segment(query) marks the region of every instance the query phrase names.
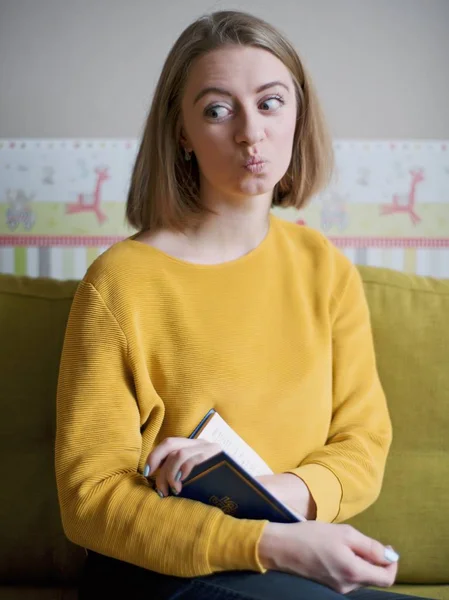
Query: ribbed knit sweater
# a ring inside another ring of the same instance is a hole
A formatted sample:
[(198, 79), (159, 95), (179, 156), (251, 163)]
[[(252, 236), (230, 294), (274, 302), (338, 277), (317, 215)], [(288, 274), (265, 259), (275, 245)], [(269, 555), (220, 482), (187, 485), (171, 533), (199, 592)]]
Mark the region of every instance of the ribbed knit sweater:
[(239, 520), (205, 504), (173, 496), (161, 499), (142, 473), (148, 453), (168, 436), (188, 436), (210, 408), (215, 408), (236, 432), (261, 455), (275, 473), (293, 472), (306, 483), (317, 505), (317, 519), (329, 522), (345, 520), (370, 505), (379, 494), (391, 437), (391, 425), (383, 392), (377, 375), (368, 308), (358, 270), (322, 234), (272, 216), (267, 236), (258, 247), (241, 258), (217, 265), (198, 265), (175, 258), (131, 237), (112, 246), (92, 264), (79, 286), (71, 308), (61, 360), (57, 400), (56, 477), (63, 525), (68, 538), (85, 548), (165, 574), (192, 577), (223, 570), (246, 569), (263, 572), (257, 549), (266, 521)]

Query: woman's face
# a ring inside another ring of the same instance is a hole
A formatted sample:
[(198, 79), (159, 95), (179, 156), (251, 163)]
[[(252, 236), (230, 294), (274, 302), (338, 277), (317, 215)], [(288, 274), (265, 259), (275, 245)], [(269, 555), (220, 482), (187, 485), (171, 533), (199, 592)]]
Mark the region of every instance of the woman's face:
[(211, 194), (229, 197), (249, 197), (261, 195), (268, 197), (270, 202), (274, 186), (283, 177), (290, 163), (297, 111), (295, 92), (291, 76), (284, 64), (269, 52), (259, 48), (250, 47), (228, 46), (211, 52), (199, 58), (193, 65), (188, 78), (182, 103), (183, 145), (194, 152), (200, 168), (200, 188), (202, 197), (206, 199)]

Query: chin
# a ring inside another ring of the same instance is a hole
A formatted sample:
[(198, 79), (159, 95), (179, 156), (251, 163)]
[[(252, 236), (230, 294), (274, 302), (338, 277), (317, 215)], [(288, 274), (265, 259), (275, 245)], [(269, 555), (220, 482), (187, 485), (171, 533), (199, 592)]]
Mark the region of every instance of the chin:
[(273, 191), (275, 186), (282, 178), (287, 170), (288, 164), (287, 167), (281, 170), (278, 167), (274, 173), (272, 169), (268, 169), (260, 174), (246, 174), (242, 177), (240, 177), (237, 183), (240, 193), (247, 195), (257, 195), (266, 194)]
[(254, 196), (265, 195), (273, 191), (275, 183), (272, 183), (261, 179), (250, 182), (243, 182), (239, 185), (237, 190), (239, 194), (247, 196)]

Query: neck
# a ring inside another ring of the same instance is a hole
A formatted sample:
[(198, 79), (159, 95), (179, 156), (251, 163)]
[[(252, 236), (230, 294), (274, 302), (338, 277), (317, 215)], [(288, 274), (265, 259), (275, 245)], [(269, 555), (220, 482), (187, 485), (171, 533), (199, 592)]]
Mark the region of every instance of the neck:
[(269, 224), (269, 215), (271, 204), (271, 194), (260, 196), (255, 196), (233, 202), (214, 199), (214, 202), (205, 202), (206, 206), (211, 207), (214, 213), (207, 214), (199, 225), (184, 232), (191, 248), (207, 255), (214, 262), (223, 262), (241, 257), (257, 247), (267, 235)]

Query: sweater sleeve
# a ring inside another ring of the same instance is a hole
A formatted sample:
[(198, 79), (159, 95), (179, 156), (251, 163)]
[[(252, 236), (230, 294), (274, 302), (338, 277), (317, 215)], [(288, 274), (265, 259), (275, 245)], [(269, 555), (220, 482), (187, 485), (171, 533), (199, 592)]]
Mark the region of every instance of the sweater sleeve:
[(387, 456), (392, 438), (392, 428), (385, 397), (378, 376), (368, 307), (361, 279), (356, 267), (351, 264), (344, 269), (345, 275), (331, 306), (333, 374), (333, 402), (332, 419), (326, 444), (307, 456), (299, 467), (290, 471), (300, 477), (306, 484), (317, 505), (317, 520), (343, 522), (361, 512), (376, 500), (380, 492)]
[(161, 573), (184, 577), (205, 575), (215, 571), (244, 569), (265, 572), (257, 556), (257, 549), (266, 521), (239, 520), (223, 513), (220, 509), (187, 499), (172, 497), (161, 499), (138, 470), (142, 449), (140, 413), (128, 356), (127, 340), (118, 322), (92, 284), (82, 281), (74, 299), (69, 317), (60, 365), (57, 398), (57, 428), (55, 450), (56, 481), (63, 526), (68, 539), (83, 547)]

